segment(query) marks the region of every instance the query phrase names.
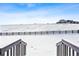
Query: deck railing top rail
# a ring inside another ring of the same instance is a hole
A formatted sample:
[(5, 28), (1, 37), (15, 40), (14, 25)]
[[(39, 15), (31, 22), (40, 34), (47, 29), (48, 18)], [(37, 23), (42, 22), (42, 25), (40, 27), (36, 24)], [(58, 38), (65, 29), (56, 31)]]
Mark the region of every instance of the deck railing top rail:
[(16, 41), (0, 49), (5, 50), (7, 50), (11, 48), (13, 47), (11, 46), (14, 46), (20, 43), (20, 44), (27, 45), (27, 43), (26, 43), (20, 39)]

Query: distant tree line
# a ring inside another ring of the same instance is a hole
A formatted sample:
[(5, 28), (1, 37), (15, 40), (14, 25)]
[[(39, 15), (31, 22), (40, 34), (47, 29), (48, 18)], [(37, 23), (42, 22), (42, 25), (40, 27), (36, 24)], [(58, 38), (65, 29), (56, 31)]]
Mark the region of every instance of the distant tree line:
[(64, 23), (76, 24), (79, 24), (79, 22), (78, 21), (68, 20), (61, 19), (61, 21), (60, 19), (57, 23), (56, 21), (57, 24)]

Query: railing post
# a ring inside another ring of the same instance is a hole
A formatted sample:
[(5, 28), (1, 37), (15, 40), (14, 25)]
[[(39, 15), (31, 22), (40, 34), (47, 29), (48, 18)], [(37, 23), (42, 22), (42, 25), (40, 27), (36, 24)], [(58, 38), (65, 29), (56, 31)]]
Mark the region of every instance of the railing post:
[(71, 56), (71, 47), (69, 47), (69, 56)]
[(66, 56), (68, 56), (68, 46), (66, 44)]
[(0, 48), (0, 57), (2, 53), (1, 49)]
[(25, 55), (24, 54), (24, 45), (21, 44), (21, 56)]
[(61, 45), (59, 45), (59, 56), (61, 56)]
[(72, 56), (74, 56), (74, 50), (72, 48)]
[(57, 56), (59, 56), (59, 46), (57, 46)]
[(24, 46), (25, 45), (21, 44), (21, 56), (24, 56)]
[(59, 53), (60, 51), (60, 56), (62, 56), (62, 43), (60, 46), (60, 50)]
[(21, 44), (21, 54), (19, 55), (23, 56), (26, 55), (26, 44), (21, 43), (20, 46)]
[(76, 52), (76, 56), (79, 56), (79, 52)]
[(3, 52), (1, 48), (0, 50), (0, 56), (4, 56), (5, 54), (4, 50)]
[(16, 56), (20, 56), (20, 43), (16, 45)]
[(7, 50), (7, 56), (9, 56), (9, 50)]
[(62, 43), (62, 56), (66, 56), (65, 50), (66, 52), (66, 48), (65, 44)]
[(10, 56), (12, 56), (12, 47), (10, 50)]
[(16, 56), (15, 53), (16, 55), (15, 44), (13, 47), (13, 56)]
[(24, 55), (26, 55), (26, 45), (24, 45)]

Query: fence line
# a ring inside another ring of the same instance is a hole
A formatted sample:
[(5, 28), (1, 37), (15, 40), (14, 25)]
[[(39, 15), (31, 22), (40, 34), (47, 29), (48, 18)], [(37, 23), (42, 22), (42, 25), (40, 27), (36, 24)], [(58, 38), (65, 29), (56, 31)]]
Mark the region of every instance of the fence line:
[(64, 31), (60, 30), (58, 31), (43, 31), (31, 32), (0, 32), (0, 36), (6, 36), (10, 35), (8, 36), (13, 35), (40, 35), (53, 34), (66, 34), (73, 33), (71, 34), (75, 33), (79, 33), (79, 30), (62, 30)]

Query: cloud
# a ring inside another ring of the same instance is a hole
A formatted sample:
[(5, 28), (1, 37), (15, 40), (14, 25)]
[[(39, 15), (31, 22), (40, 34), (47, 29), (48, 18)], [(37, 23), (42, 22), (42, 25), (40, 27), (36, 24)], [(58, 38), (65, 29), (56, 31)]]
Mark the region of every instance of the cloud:
[(35, 7), (36, 5), (37, 4), (29, 3), (26, 5), (30, 8), (31, 7)]
[[(79, 19), (79, 16), (78, 18), (79, 15), (61, 15), (62, 14), (58, 15), (49, 15), (51, 14), (48, 15), (48, 13), (43, 12), (45, 13), (42, 12), (41, 14), (41, 10), (39, 13), (35, 12), (21, 13), (3, 13), (1, 14), (0, 12), (0, 24), (27, 24), (31, 23), (29, 24), (34, 23), (54, 23), (61, 19), (69, 19), (74, 20), (72, 19), (77, 20)], [(47, 14), (48, 16), (46, 16)], [(39, 17), (39, 15), (40, 15), (40, 16)]]
[(38, 4), (32, 3), (20, 3), (17, 5), (25, 6), (29, 8), (34, 7)]

